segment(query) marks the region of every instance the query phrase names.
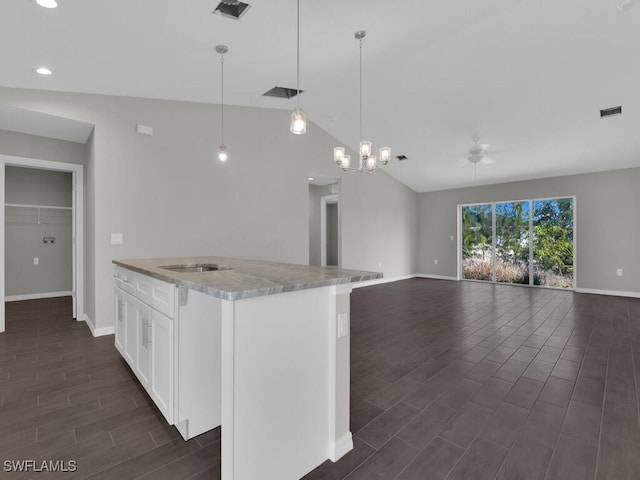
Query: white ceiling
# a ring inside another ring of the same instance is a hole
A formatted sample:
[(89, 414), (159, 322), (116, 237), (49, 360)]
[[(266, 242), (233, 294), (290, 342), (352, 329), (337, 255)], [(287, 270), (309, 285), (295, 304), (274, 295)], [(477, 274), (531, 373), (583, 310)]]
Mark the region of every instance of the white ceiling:
[[(364, 136), (378, 146), (390, 146), (394, 155), (405, 154), (410, 160), (392, 163), (386, 171), (418, 192), (576, 173), (640, 166), (640, 4), (625, 11), (616, 8), (617, 0), (458, 0), (454, 2), (369, 0), (301, 0), (301, 103), (310, 120), (353, 148), (358, 144), (358, 43), (353, 37), (355, 30), (368, 30), (364, 45)], [(223, 43), (230, 47), (225, 60), (225, 101), (231, 104), (288, 109), (295, 107), (295, 100), (269, 99), (260, 95), (275, 85), (295, 87), (295, 0), (252, 0), (252, 7), (239, 22), (211, 14), (218, 2), (207, 0), (111, 0), (107, 1), (59, 0), (59, 9), (40, 9), (33, 0), (13, 0), (0, 2), (0, 46), (3, 62), (0, 78), (1, 86), (211, 102), (219, 102), (219, 58), (213, 46)], [(475, 133), (495, 151), (493, 165), (478, 166), (476, 180), (471, 166), (459, 167)], [(599, 109), (622, 104), (623, 116), (600, 120)], [(44, 63), (55, 71), (49, 78), (36, 75), (33, 70)]]

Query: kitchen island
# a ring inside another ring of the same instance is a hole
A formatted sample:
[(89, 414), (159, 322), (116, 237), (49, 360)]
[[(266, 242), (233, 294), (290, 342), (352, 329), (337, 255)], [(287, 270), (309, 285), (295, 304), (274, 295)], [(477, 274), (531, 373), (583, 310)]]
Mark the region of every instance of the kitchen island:
[(227, 480), (298, 479), (327, 459), (335, 461), (353, 448), (349, 423), (349, 301), (352, 283), (382, 277), (379, 273), (215, 257), (188, 257), (151, 259), (115, 260), (116, 308), (116, 345), (169, 422), (176, 425), (185, 440), (222, 424), (222, 479)]

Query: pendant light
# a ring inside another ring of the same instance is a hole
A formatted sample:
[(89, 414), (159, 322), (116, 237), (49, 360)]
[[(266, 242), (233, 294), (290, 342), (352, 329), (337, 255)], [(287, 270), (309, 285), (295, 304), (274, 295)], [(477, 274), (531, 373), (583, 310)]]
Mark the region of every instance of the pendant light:
[(306, 115), (300, 106), (300, 39), (300, 0), (297, 0), (297, 83), (296, 90), (297, 106), (291, 115), (290, 132), (296, 134), (302, 134), (306, 133)]
[[(391, 157), (391, 149), (388, 147), (382, 147), (379, 151), (379, 160), (372, 153), (372, 142), (365, 140), (360, 140), (359, 161), (357, 167), (351, 167), (350, 162), (350, 156), (345, 154), (346, 150), (345, 147), (334, 147), (334, 160), (339, 167), (345, 172), (349, 173), (360, 172), (371, 172), (376, 169), (385, 167), (388, 163)], [(359, 87), (360, 91), (359, 96), (359, 113), (360, 123), (359, 127), (360, 135), (360, 139), (362, 139), (363, 126), (362, 117), (362, 50), (363, 40), (366, 35), (366, 31), (362, 30), (356, 32), (354, 36), (359, 42), (360, 57), (359, 71), (360, 83)]]
[(228, 158), (228, 153), (226, 147), (224, 143), (224, 56), (228, 51), (228, 47), (225, 45), (217, 45), (214, 50), (220, 55), (221, 71), (221, 143), (219, 149), (218, 158), (221, 162), (225, 162)]

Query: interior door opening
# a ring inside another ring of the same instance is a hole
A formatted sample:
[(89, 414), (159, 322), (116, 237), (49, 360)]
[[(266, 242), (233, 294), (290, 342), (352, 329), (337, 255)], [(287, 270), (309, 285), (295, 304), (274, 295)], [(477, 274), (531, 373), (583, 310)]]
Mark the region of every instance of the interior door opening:
[[(0, 187), (5, 204), (0, 212), (0, 242), (3, 250), (0, 258), (3, 274), (0, 278), (0, 287), (7, 301), (67, 295), (71, 295), (74, 319), (85, 320), (84, 300), (83, 205), (83, 165), (0, 155)], [(63, 183), (68, 180), (70, 191), (66, 200), (58, 195), (58, 200), (37, 200), (42, 192), (32, 192), (31, 200), (19, 196), (26, 192), (18, 192), (18, 197), (12, 197), (12, 187), (6, 185), (8, 168), (10, 179), (17, 172), (32, 170), (56, 173)], [(67, 270), (63, 273), (43, 273), (44, 262), (52, 264), (62, 259)], [(0, 310), (0, 333), (5, 330), (5, 309)], [(53, 250), (63, 246), (71, 251), (59, 252), (60, 259)], [(26, 280), (35, 289), (27, 294), (26, 284), (19, 283)], [(29, 268), (33, 274), (31, 280), (24, 274)], [(21, 240), (26, 244), (16, 246)], [(8, 253), (17, 257), (7, 258)], [(9, 284), (7, 275), (12, 277)], [(66, 278), (56, 278), (56, 274)]]

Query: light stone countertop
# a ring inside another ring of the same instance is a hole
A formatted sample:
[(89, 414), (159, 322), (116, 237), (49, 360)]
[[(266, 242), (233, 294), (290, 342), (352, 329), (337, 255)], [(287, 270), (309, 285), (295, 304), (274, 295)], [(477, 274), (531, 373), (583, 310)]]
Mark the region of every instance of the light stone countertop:
[[(383, 273), (342, 269), (338, 267), (322, 267), (208, 256), (206, 257), (184, 257), (141, 259), (113, 260), (114, 264), (178, 286), (184, 286), (224, 300), (237, 300), (313, 288), (358, 282), (381, 278)], [(187, 273), (162, 269), (161, 266), (178, 265), (184, 264), (215, 264), (227, 269), (214, 271)]]

